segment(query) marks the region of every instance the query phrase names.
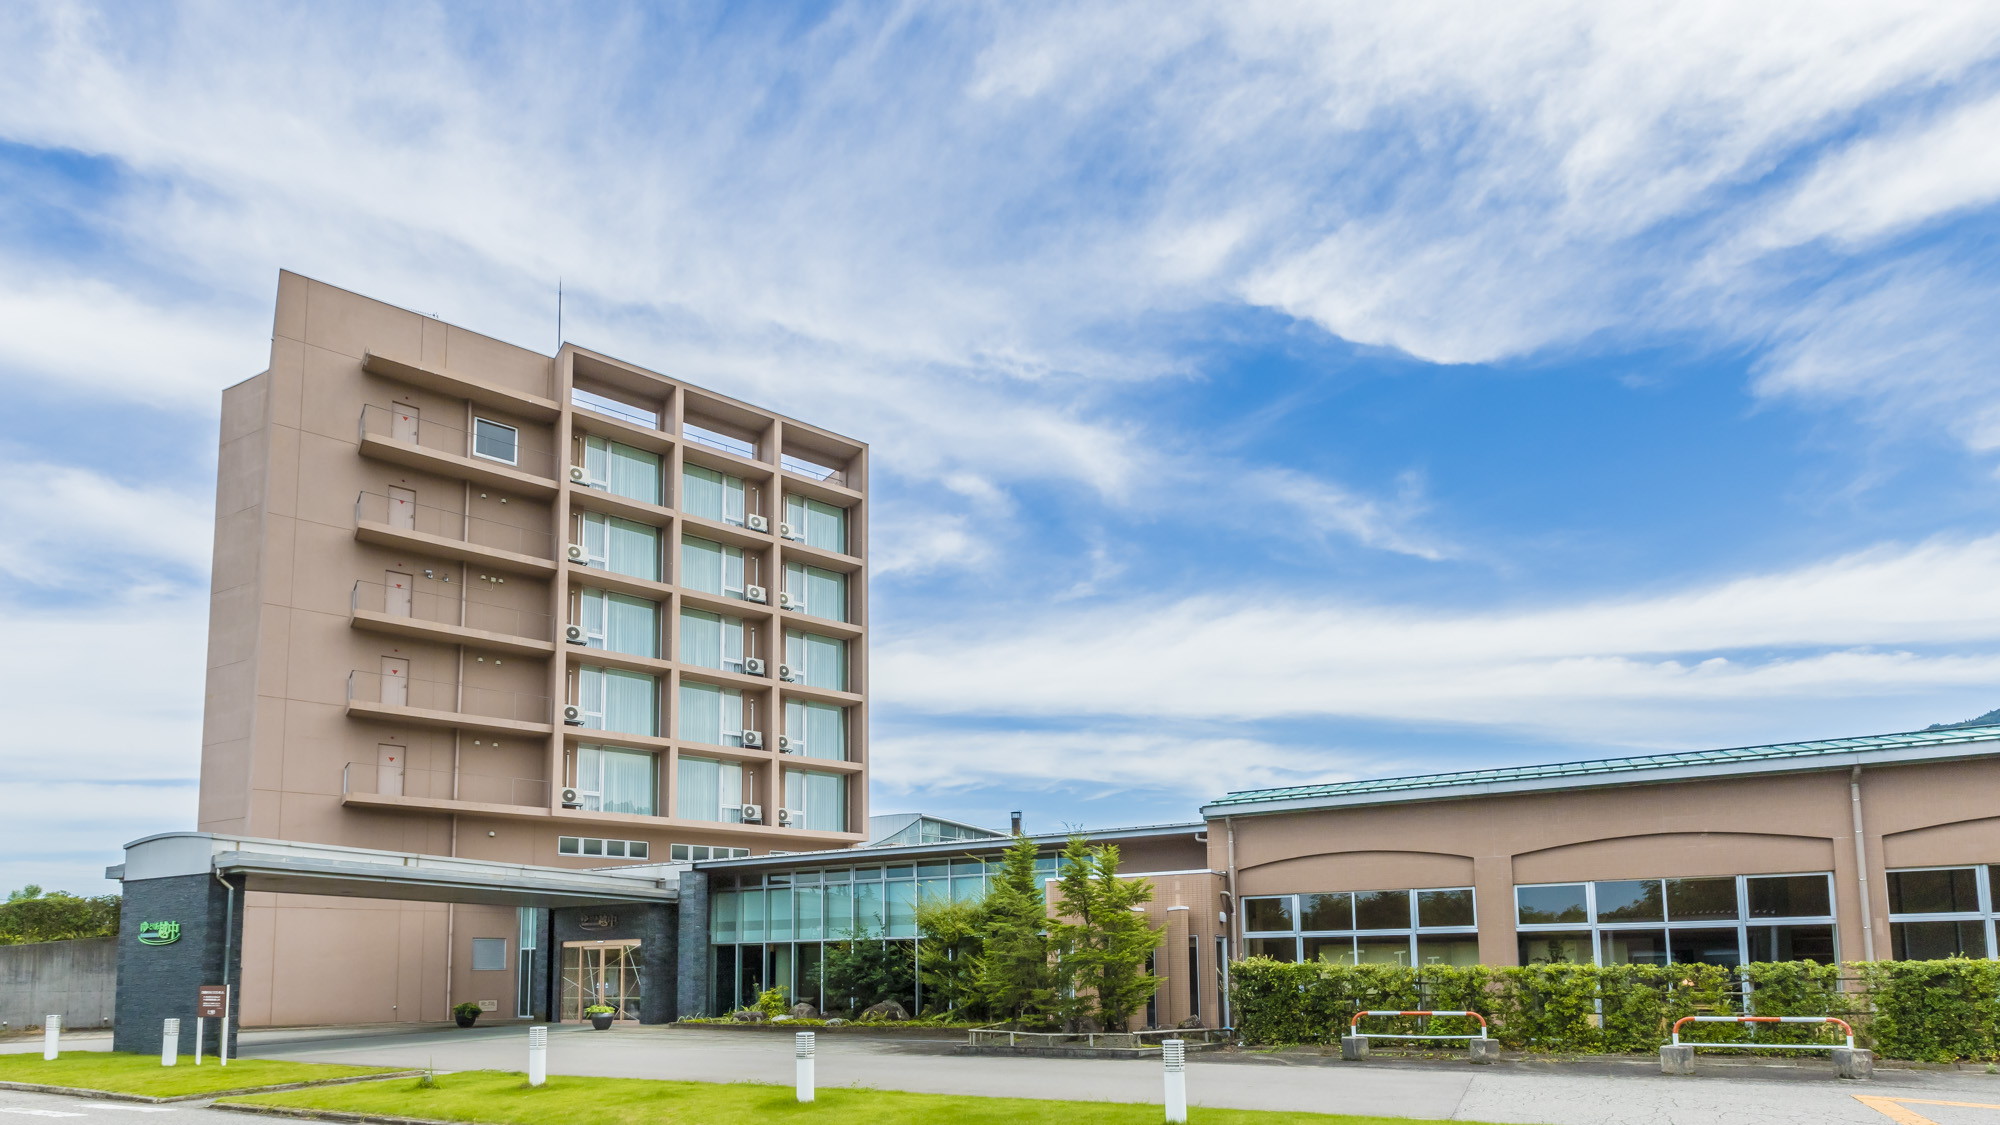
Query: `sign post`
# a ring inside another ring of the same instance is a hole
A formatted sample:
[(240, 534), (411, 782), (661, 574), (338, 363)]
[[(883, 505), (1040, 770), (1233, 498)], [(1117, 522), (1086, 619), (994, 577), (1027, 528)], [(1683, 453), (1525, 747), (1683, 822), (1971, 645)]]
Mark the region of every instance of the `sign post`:
[(196, 1028), (196, 1064), (200, 1066), (202, 1055), (201, 1038), (205, 1021), (212, 1018), (220, 1020), (219, 1029), (218, 1058), (225, 1067), (228, 1061), (228, 1021), (230, 1014), (230, 989), (224, 985), (205, 985), (198, 988)]

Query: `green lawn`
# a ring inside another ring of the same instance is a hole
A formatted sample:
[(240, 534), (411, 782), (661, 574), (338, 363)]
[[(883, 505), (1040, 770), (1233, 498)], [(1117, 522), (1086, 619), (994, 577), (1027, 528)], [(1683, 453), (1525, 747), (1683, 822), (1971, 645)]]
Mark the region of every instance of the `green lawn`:
[[(822, 1087), (814, 1104), (799, 1105), (790, 1086), (551, 1076), (541, 1088), (529, 1088), (520, 1072), (474, 1071), (439, 1076), (436, 1088), (424, 1089), (417, 1080), (396, 1080), (232, 1098), (226, 1101), (501, 1125), (653, 1125), (749, 1125), (777, 1119), (822, 1125), (1092, 1125), (1156, 1125), (1163, 1119), (1160, 1105), (971, 1097)], [(1447, 1125), (1443, 1122), (1408, 1119), (1196, 1108), (1190, 1110), (1190, 1125)]]
[(252, 1059), (234, 1059), (224, 1068), (212, 1056), (196, 1067), (191, 1056), (182, 1056), (174, 1068), (161, 1067), (158, 1054), (69, 1051), (54, 1061), (45, 1061), (38, 1053), (0, 1054), (0, 1080), (160, 1097), (169, 1097), (394, 1072), (399, 1069)]

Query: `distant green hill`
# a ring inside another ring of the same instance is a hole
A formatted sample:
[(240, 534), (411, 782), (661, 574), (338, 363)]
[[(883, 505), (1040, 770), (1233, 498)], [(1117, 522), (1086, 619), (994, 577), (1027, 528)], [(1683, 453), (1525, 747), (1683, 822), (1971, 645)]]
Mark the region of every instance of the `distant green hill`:
[(1995, 709), (1975, 718), (1961, 722), (1933, 724), (1924, 729), (1931, 730), (1938, 730), (1987, 725), (2000, 724), (2000, 709)]

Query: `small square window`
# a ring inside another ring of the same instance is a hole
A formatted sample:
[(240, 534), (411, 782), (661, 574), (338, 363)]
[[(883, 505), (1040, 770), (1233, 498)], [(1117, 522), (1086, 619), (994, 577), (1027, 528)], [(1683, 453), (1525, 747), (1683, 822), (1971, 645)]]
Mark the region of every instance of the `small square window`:
[(605, 854), (609, 857), (624, 857), (626, 853), (626, 842), (621, 840), (606, 840), (605, 845)]
[(627, 846), (627, 854), (629, 858), (642, 859), (649, 858), (649, 844), (644, 841), (628, 841)]
[(1245, 899), (1244, 906), (1246, 932), (1278, 932), (1294, 930), (1291, 896), (1278, 897)]
[(515, 427), (481, 418), (475, 420), (473, 453), (477, 456), (513, 465), (519, 462), (519, 434)]
[(1585, 887), (1580, 884), (1548, 886), (1522, 886), (1516, 888), (1518, 921), (1523, 924), (1588, 922)]
[(582, 854), (589, 856), (600, 856), (604, 854), (604, 839), (586, 838), (582, 840), (583, 848)]
[(1473, 891), (1468, 888), (1418, 892), (1418, 924), (1423, 927), (1469, 927), (1475, 924)]
[(1968, 913), (1978, 911), (1977, 869), (1968, 867), (1951, 869), (1892, 871), (1887, 874), (1891, 914), (1952, 913)]
[(674, 861), (687, 861), (692, 860), (691, 847), (687, 845), (670, 845), (670, 858)]
[(563, 836), (558, 839), (558, 854), (571, 855), (580, 854), (580, 839), (576, 837)]
[(1819, 917), (1832, 915), (1828, 876), (1823, 875), (1752, 877), (1746, 881), (1750, 916), (1754, 918)]
[[(1658, 879), (1601, 881), (1595, 884), (1597, 919), (1601, 922), (1632, 921), (1664, 921), (1662, 882)], [(1621, 960), (1610, 963), (1626, 963)], [(1642, 963), (1664, 963), (1648, 961)]]
[(476, 971), (505, 971), (507, 943), (505, 938), (484, 938), (474, 937), (471, 942), (471, 970)]

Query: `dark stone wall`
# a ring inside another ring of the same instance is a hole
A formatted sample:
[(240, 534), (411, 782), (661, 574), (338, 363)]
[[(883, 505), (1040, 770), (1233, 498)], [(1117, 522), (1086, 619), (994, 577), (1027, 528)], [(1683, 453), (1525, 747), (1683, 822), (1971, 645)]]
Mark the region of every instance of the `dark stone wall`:
[[(113, 1046), (114, 1051), (159, 1054), (164, 1018), (181, 1018), (181, 1051), (192, 1054), (198, 989), (203, 985), (224, 984), (240, 988), (241, 932), (245, 894), (237, 888), (231, 913), (231, 894), (211, 873), (124, 882), (118, 947)], [(138, 940), (140, 922), (179, 921), (180, 938), (170, 945), (145, 945)], [(217, 1052), (218, 1022), (210, 1019), (204, 1031), (204, 1054)], [(231, 1058), (236, 1056), (237, 1026), (233, 1011), (229, 1031)]]
[(680, 876), (677, 908), (679, 928), (678, 971), (679, 989), (677, 1019), (708, 1014), (708, 990), (713, 952), (710, 940), (709, 877), (704, 871), (686, 870)]
[[(668, 1023), (676, 1018), (679, 982), (678, 961), (678, 921), (673, 904), (624, 904), (616, 906), (559, 909), (552, 911), (549, 950), (559, 968), (562, 943), (580, 941), (639, 940), (638, 953), (642, 994), (640, 1022), (646, 1024)], [(549, 1006), (552, 1019), (560, 1012), (558, 995)], [(560, 988), (559, 978), (553, 984)]]

